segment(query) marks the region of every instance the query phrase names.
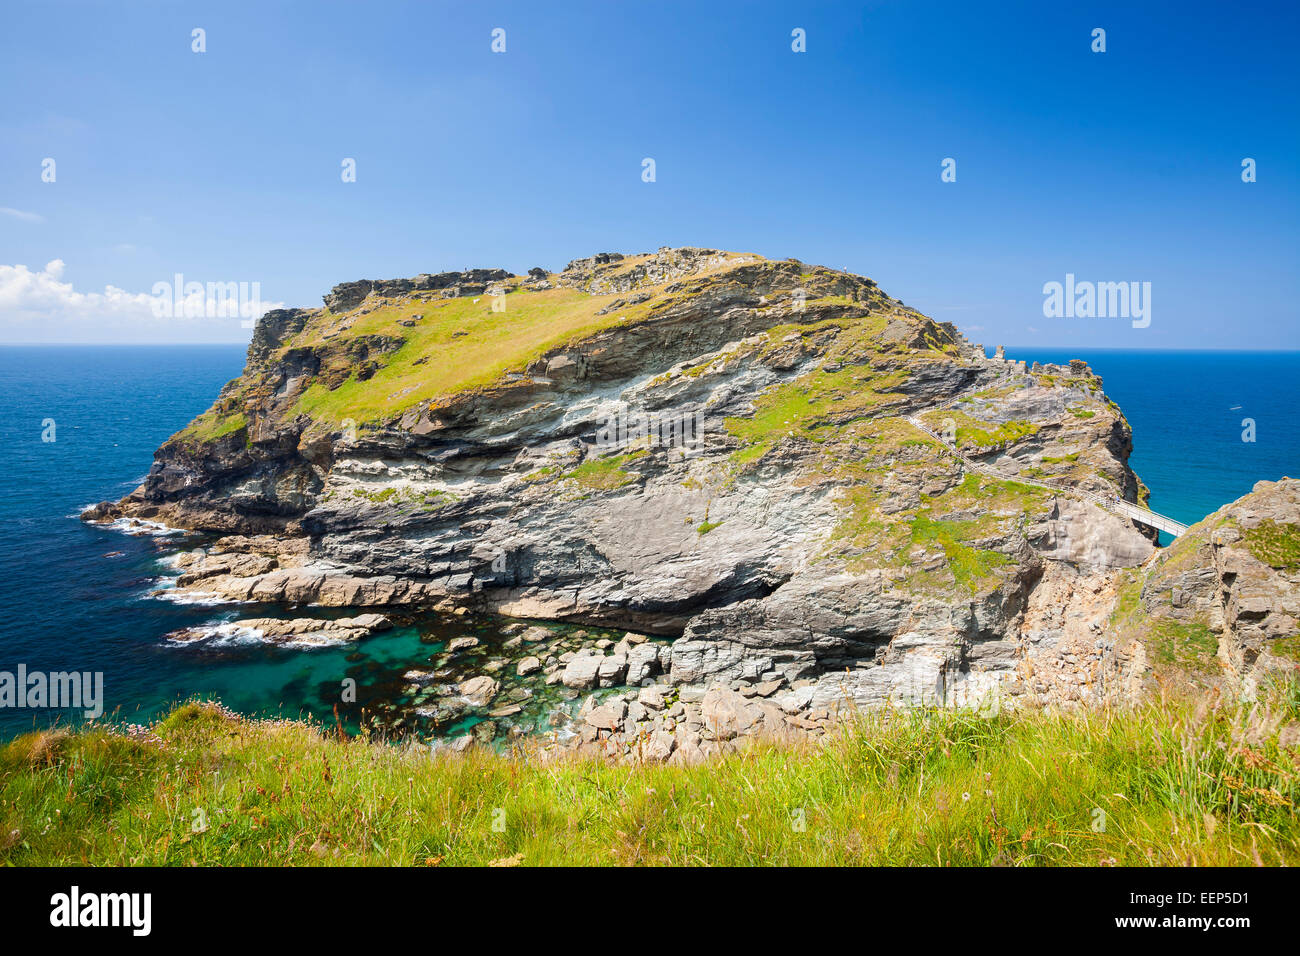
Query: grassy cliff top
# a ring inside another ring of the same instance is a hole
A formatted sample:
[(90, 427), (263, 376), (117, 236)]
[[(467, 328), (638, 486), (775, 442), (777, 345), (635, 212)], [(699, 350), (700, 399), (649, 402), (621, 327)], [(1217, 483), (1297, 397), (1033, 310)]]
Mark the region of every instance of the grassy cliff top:
[[(511, 372), (522, 373), (528, 364), (545, 354), (615, 325), (643, 319), (651, 306), (647, 302), (603, 316), (596, 313), (610, 302), (573, 289), (557, 288), (539, 291), (514, 290), (504, 295), (504, 310), (493, 311), (494, 296), (464, 297), (383, 305), (358, 318), (341, 334), (341, 341), (367, 335), (396, 336), (402, 344), (384, 356), (384, 364), (364, 380), (353, 374), (333, 390), (322, 382), (314, 382), (301, 397), (296, 409), (319, 421), (338, 422), (347, 417), (362, 423), (387, 418), (420, 401), (450, 397), (465, 390), (492, 385)], [(334, 318), (326, 314), (286, 344), (286, 348), (324, 347)], [(401, 319), (415, 320), (409, 328), (398, 324)]]
[[(442, 403), (470, 390), (508, 384), (511, 373), (521, 377), (530, 364), (617, 326), (634, 326), (724, 287), (732, 292), (747, 287), (803, 289), (809, 305), (854, 302), (837, 293), (845, 274), (791, 260), (775, 261), (754, 255), (706, 250), (673, 250), (600, 262), (576, 259), (563, 273), (512, 275), (496, 280), (432, 290), (404, 289), (397, 279), (398, 291), (387, 295), (371, 290), (345, 311), (295, 310), (301, 327), (282, 336), (260, 329), (257, 339), (272, 346), (250, 361), (245, 373), (213, 408), (177, 436), (185, 440), (206, 442), (232, 434), (244, 425), (249, 403), (261, 397), (257, 375), (276, 365), (316, 366), (287, 414), (304, 414), (320, 425), (336, 426), (347, 420), (360, 424), (390, 420), (420, 402)], [(853, 281), (874, 290), (874, 282), (853, 277)]]
[(694, 766), (624, 765), (560, 756), (546, 760), (474, 750), (460, 754), (336, 737), (298, 723), (245, 721), (208, 704), (186, 704), (153, 727), (130, 736), (107, 730), (33, 732), (0, 748), (0, 865), (633, 865), (1296, 865), (1300, 860), (1295, 733), (1300, 704), (1292, 690), (1261, 711), (1165, 702), (1120, 711), (1003, 713), (989, 718), (958, 710), (875, 714), (817, 744), (756, 744)]

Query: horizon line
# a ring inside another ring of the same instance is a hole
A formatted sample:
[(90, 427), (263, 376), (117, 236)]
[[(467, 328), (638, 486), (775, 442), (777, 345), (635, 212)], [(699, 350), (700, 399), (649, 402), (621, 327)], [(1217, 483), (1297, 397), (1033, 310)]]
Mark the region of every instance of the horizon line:
[(1088, 351), (1131, 351), (1168, 352), (1264, 352), (1275, 353), (1300, 352), (1300, 345), (1292, 347), (1256, 347), (1252, 348), (1234, 347), (1179, 347), (1095, 346), (1059, 345), (1032, 345), (1006, 344), (1003, 348), (1021, 350), (1040, 349), (1062, 350), (1077, 349)]
[[(1004, 344), (1004, 349), (1066, 351), (1071, 349), (1085, 351), (1171, 352), (1176, 353), (1211, 352), (1268, 353), (1291, 353), (1300, 352), (1300, 345), (1292, 347), (1261, 347), (1253, 348), (1231, 347), (1181, 347), (1091, 346), (1044, 344)], [(88, 347), (125, 348), (142, 346), (155, 347), (247, 347), (251, 342), (214, 341), (200, 342), (150, 341), (130, 342), (15, 342), (0, 341), (0, 347)], [(986, 349), (991, 353), (997, 346), (990, 346)]]

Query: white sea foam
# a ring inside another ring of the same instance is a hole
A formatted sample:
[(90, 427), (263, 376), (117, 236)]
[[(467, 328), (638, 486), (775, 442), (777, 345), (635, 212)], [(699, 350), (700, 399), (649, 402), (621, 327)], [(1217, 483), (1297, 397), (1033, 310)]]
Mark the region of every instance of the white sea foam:
[(243, 644), (255, 644), (264, 642), (264, 633), (258, 629), (231, 623), (201, 625), (178, 633), (186, 635), (181, 637), (169, 635), (167, 639), (169, 643), (184, 646), (194, 644), (205, 644), (211, 646), (233, 646)]
[(145, 536), (168, 537), (187, 534), (184, 529), (173, 528), (163, 523), (142, 519), (125, 517), (114, 520), (106, 525), (108, 529), (134, 536)]
[(345, 639), (318, 632), (310, 632), (293, 636), (286, 639), (270, 638), (260, 629), (235, 622), (225, 622), (197, 626), (177, 633), (185, 636), (168, 636), (169, 643), (180, 646), (201, 645), (212, 647), (226, 647), (256, 644), (270, 644), (287, 648), (312, 649), (337, 646), (348, 643)]
[(176, 578), (160, 578), (155, 581), (155, 589), (140, 595), (140, 599), (152, 599), (163, 600), (182, 605), (215, 606), (231, 604), (246, 603), (214, 592), (188, 591), (179, 591), (175, 589)]
[[(162, 522), (130, 517), (123, 517), (108, 521), (90, 521), (85, 523), (91, 526), (135, 536), (169, 537), (185, 535), (192, 533), (184, 529), (171, 527)], [(79, 520), (84, 512), (99, 502), (93, 502), (80, 507), (73, 513), (65, 517)]]
[(346, 639), (317, 632), (313, 632), (294, 636), (287, 640), (274, 642), (281, 646), (308, 649), (328, 647), (334, 647), (351, 643)]

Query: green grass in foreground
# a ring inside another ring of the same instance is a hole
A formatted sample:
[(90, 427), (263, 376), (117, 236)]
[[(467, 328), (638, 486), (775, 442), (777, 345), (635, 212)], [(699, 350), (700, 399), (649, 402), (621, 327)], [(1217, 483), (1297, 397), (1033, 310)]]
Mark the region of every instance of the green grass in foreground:
[(628, 864), (1201, 865), (1300, 864), (1296, 749), (1279, 748), (1279, 728), (1300, 717), (1295, 689), (1288, 698), (1258, 709), (1155, 703), (1129, 710), (981, 717), (960, 711), (876, 714), (823, 745), (755, 745), (698, 767), (618, 766), (598, 761), (473, 752), (456, 755), (356, 739), (341, 741), (296, 723), (258, 723), (228, 716), (211, 704), (185, 704), (141, 740), (102, 730), (29, 734), (0, 749), (0, 862), (11, 864), (508, 864)]

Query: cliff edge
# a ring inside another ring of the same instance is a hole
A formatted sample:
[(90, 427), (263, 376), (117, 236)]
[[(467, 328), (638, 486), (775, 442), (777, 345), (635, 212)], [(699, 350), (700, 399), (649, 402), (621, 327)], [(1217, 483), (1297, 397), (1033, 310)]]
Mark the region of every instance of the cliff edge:
[(623, 628), (672, 639), (543, 662), (548, 677), (576, 689), (623, 684), (697, 689), (681, 699), (748, 727), (817, 729), (840, 708), (885, 703), (1078, 702), (1137, 692), (1153, 669), (1144, 620), (1203, 621), (1225, 669), (1247, 670), (1295, 632), (1295, 565), (1246, 565), (1225, 535), (1295, 534), (1295, 481), (1257, 491), (1272, 526), (1233, 517), (1159, 552), (1152, 531), (1097, 504), (1101, 498), (1143, 504), (1146, 490), (1129, 467), (1131, 428), (1084, 362), (1031, 367), (996, 356), (886, 294), (870, 279), (797, 261), (689, 248), (573, 260), (562, 271), (481, 269), (336, 285), (321, 308), (271, 311), (258, 322), (243, 375), (225, 387), (211, 408), (160, 448), (146, 482), (120, 502), (97, 505), (86, 519), (142, 518), (223, 535), (210, 550), (187, 557), (179, 587), (244, 600), (461, 609)]

